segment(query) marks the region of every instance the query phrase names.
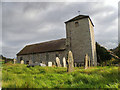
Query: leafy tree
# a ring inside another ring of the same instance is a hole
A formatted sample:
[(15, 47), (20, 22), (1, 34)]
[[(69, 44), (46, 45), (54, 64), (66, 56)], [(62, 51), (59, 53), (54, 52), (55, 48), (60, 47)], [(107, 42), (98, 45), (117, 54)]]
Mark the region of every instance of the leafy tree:
[(111, 59), (112, 57), (108, 51), (107, 50), (107, 49), (101, 46), (96, 42), (96, 47), (97, 59), (98, 62), (101, 63)]

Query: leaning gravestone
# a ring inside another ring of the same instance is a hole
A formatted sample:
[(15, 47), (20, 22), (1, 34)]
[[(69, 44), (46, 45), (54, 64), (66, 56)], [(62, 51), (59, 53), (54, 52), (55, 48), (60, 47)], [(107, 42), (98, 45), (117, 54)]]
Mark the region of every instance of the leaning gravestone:
[(51, 67), (52, 67), (52, 62), (48, 62), (48, 66)]
[(56, 58), (56, 62), (58, 67), (61, 67), (60, 60), (57, 56)]
[(66, 67), (66, 60), (64, 56), (63, 59), (63, 67)]
[(14, 64), (16, 64), (16, 59), (14, 59)]
[(56, 62), (58, 67), (61, 67), (60, 60), (57, 56), (56, 58)]
[(21, 60), (21, 64), (24, 64), (24, 60)]
[(73, 72), (74, 70), (74, 64), (73, 55), (71, 51), (69, 51), (68, 54), (68, 61), (67, 72)]
[(86, 54), (85, 57), (85, 69), (89, 68), (88, 67), (88, 54)]

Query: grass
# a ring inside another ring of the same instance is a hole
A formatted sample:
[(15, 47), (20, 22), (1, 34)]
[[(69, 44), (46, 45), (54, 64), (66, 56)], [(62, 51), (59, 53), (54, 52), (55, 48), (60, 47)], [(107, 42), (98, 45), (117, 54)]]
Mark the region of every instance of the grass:
[(81, 67), (80, 68), (76, 67), (74, 72), (70, 73), (66, 72), (67, 70), (67, 68), (59, 67), (42, 67), (38, 66), (27, 68), (26, 65), (16, 64), (3, 64), (2, 67), (2, 88), (120, 88), (120, 80), (118, 71), (118, 67), (113, 66), (97, 67), (92, 67), (86, 70)]

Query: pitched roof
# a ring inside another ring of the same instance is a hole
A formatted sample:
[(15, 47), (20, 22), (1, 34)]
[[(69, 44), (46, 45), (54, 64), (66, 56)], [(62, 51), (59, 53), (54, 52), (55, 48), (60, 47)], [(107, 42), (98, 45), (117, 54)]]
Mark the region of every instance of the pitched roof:
[(79, 15), (75, 17), (65, 22), (65, 23), (77, 20), (85, 18), (89, 18), (93, 26), (95, 25), (92, 23), (92, 21), (88, 15)]
[(64, 37), (63, 39), (55, 40), (50, 41), (41, 43), (34, 44), (25, 46), (17, 55), (23, 55), (37, 53), (41, 53), (55, 51), (65, 50), (66, 44), (65, 45), (66, 40)]

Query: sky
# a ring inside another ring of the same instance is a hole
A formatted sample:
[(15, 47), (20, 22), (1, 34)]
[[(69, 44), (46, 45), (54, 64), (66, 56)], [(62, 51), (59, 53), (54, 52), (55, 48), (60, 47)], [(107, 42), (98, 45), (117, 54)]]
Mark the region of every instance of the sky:
[(97, 2), (95, 0), (92, 2), (88, 2), (87, 0), (84, 2), (67, 2), (69, 1), (63, 2), (7, 2), (7, 0), (5, 0), (2, 4), (2, 16), (0, 15), (2, 18), (2, 42), (0, 39), (0, 46), (2, 46), (2, 55), (3, 55), (10, 58), (15, 58), (17, 53), (25, 46), (31, 44), (38, 43), (67, 37), (66, 36), (66, 31), (65, 24), (64, 22), (80, 14), (78, 12), (79, 10), (81, 15), (89, 15), (91, 19), (95, 26), (94, 28), (95, 40), (97, 42), (108, 49), (114, 48), (117, 47), (118, 43), (118, 1), (114, 1), (109, 0)]

